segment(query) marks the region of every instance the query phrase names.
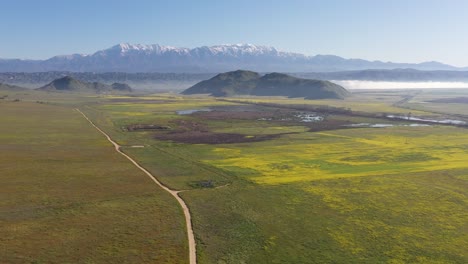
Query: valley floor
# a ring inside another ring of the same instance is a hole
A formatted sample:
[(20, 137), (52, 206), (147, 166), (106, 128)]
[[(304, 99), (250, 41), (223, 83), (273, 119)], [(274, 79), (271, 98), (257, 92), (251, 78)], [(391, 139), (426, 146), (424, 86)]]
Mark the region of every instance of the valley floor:
[[(41, 98), (41, 105), (25, 95), (20, 102), (0, 102), (2, 123), (10, 125), (0, 127), (2, 183), (7, 194), (0, 205), (2, 254), (15, 262), (52, 262), (69, 257), (69, 262), (126, 262), (187, 263), (188, 249), (183, 214), (176, 201), (115, 152), (102, 136), (72, 109), (78, 106), (87, 117), (121, 146), (121, 150), (135, 160), (172, 190), (185, 190), (179, 193), (190, 209), (197, 248), (197, 263), (466, 263), (468, 243), (468, 135), (464, 126), (417, 123), (410, 120), (394, 120), (383, 118), (385, 114), (408, 115), (440, 119), (453, 118), (468, 120), (462, 113), (435, 111), (430, 105), (417, 103), (422, 94), (409, 97), (404, 92), (365, 92), (351, 99), (318, 101), (278, 98), (237, 98), (233, 100), (220, 100), (204, 97), (183, 97), (175, 95), (159, 95), (142, 97), (108, 96), (99, 98), (85, 97), (65, 100)], [(79, 254), (70, 253), (77, 248), (83, 251)], [(450, 106), (451, 111), (464, 106)], [(426, 94), (424, 101), (435, 96)], [(27, 164), (23, 170), (17, 164)]]

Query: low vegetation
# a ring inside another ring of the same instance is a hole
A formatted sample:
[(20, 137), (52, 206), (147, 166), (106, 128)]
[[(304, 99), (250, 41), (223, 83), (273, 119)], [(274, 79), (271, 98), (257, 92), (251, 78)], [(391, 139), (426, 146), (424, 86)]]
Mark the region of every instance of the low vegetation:
[[(4, 201), (26, 207), (47, 202), (52, 204), (50, 218), (30, 217), (27, 227), (10, 227), (19, 220), (9, 209), (1, 209), (8, 225), (2, 225), (3, 243), (20, 255), (19, 243), (27, 244), (30, 252), (44, 251), (53, 257), (59, 256), (25, 237), (44, 236), (48, 241), (58, 237), (63, 244), (52, 246), (58, 252), (83, 237), (96, 234), (95, 244), (111, 243), (103, 252), (99, 246), (82, 254), (91, 262), (111, 256), (118, 260), (123, 253), (131, 252), (138, 262), (149, 262), (156, 256), (156, 262), (185, 262), (186, 244), (181, 212), (165, 194), (139, 177), (139, 172), (119, 162), (103, 138), (77, 120), (71, 108), (77, 106), (122, 146), (122, 150), (134, 158), (171, 188), (184, 191), (180, 194), (190, 208), (197, 242), (198, 263), (467, 263), (468, 235), (467, 231), (468, 209), (468, 150), (466, 128), (434, 124), (421, 126), (408, 120), (393, 120), (382, 118), (384, 113), (402, 115), (411, 111), (412, 115), (439, 118), (450, 113), (431, 113), (429, 107), (417, 109), (400, 108), (396, 103), (407, 97), (404, 93), (368, 92), (342, 100), (313, 100), (253, 97), (223, 100), (207, 97), (188, 97), (169, 95), (138, 97), (128, 96), (82, 97), (80, 103), (64, 100), (64, 107), (26, 102), (33, 97), (25, 94), (18, 103), (0, 101), (0, 107), (29, 105), (30, 109), (51, 109), (37, 115), (49, 116), (60, 129), (45, 134), (45, 126), (34, 122), (35, 133), (14, 135), (23, 148), (40, 135), (48, 140), (28, 154), (28, 160), (43, 160), (41, 154), (54, 138), (63, 138), (63, 142), (74, 140), (79, 144), (73, 149), (48, 150), (58, 160), (77, 160), (77, 165), (89, 164), (90, 175), (101, 175), (91, 183), (74, 175), (73, 164), (56, 175), (52, 174), (49, 182), (25, 185), (22, 196), (14, 196)], [(61, 202), (63, 211), (57, 211), (51, 198), (44, 199), (40, 187), (53, 185), (50, 191), (67, 190), (65, 197), (80, 197), (70, 202)], [(94, 233), (67, 233), (64, 227), (77, 224), (69, 219), (71, 214)], [(96, 204), (101, 194), (113, 202), (111, 206), (88, 211), (75, 204)], [(5, 161), (9, 164), (25, 153), (17, 145)], [(11, 188), (22, 186), (32, 173), (23, 173), (21, 180), (12, 181)], [(57, 231), (48, 237), (34, 226), (43, 226)], [(22, 117), (26, 126), (39, 118), (25, 113)], [(8, 143), (14, 132), (2, 127), (3, 139)], [(27, 259), (47, 261), (46, 256), (36, 252)], [(112, 236), (110, 242), (99, 237), (108, 231)], [(321, 107), (340, 109), (345, 111), (319, 111)], [(415, 106), (413, 99), (405, 102), (405, 106)], [(101, 181), (107, 184), (105, 190), (98, 189)], [(77, 154), (77, 146), (89, 146)], [(113, 218), (114, 222), (99, 220), (104, 217)], [(25, 229), (23, 236), (12, 236)], [(64, 174), (68, 175), (65, 181), (58, 181)], [(353, 115), (354, 110), (368, 115)], [(57, 169), (63, 163), (52, 162)], [(118, 193), (122, 199), (111, 200)], [(120, 169), (133, 172), (121, 174)], [(75, 205), (72, 210), (67, 207), (69, 203)], [(154, 254), (145, 253), (149, 247)], [(137, 199), (145, 195), (144, 202)], [(14, 172), (17, 167), (7, 167)], [(55, 104), (57, 99), (48, 99)]]
[[(468, 259), (463, 249), (468, 245), (466, 225), (468, 171), (465, 129), (447, 126), (410, 126), (407, 122), (339, 114), (327, 114), (321, 122), (303, 122), (291, 119), (298, 110), (283, 107), (246, 105), (238, 102), (220, 101), (203, 98), (170, 98), (160, 97), (161, 103), (154, 104), (141, 101), (131, 105), (123, 103), (107, 103), (89, 111), (101, 116), (109, 131), (130, 145), (143, 144), (146, 148), (127, 148), (128, 152), (174, 189), (191, 189), (181, 194), (191, 208), (197, 240), (197, 248), (200, 263), (331, 263), (463, 263)], [(231, 133), (248, 138), (264, 135), (275, 136), (259, 142), (206, 142), (198, 138), (197, 131), (206, 131), (210, 133)], [(396, 113), (408, 111), (391, 105), (400, 97), (396, 95), (394, 100), (364, 104), (358, 110), (365, 111)], [(171, 126), (171, 130), (123, 133), (117, 128), (134, 123), (148, 123)], [(384, 128), (352, 128), (344, 125), (359, 123), (389, 123), (395, 126)], [(162, 136), (183, 131), (190, 142)], [(338, 107), (360, 105), (352, 99), (333, 104)], [(211, 109), (179, 116), (177, 110)], [(268, 113), (275, 113), (279, 118), (273, 119)], [(437, 114), (414, 111), (428, 116)], [(322, 105), (322, 100), (309, 103)], [(243, 100), (263, 100), (257, 98)]]
[(0, 203), (0, 263), (101, 263), (105, 262), (122, 263), (186, 263), (188, 259), (185, 226), (182, 212), (173, 198), (153, 184), (148, 178), (125, 159), (115, 152), (103, 136), (93, 128), (72, 108), (21, 101), (16, 103), (10, 102), (1, 102), (0, 131), (0, 178), (1, 182)]

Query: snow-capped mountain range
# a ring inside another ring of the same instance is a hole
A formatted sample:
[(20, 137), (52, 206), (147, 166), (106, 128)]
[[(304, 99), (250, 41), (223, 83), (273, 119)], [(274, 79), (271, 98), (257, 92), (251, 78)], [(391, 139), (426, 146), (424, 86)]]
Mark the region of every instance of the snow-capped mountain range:
[(56, 56), (46, 60), (0, 59), (0, 72), (33, 72), (56, 71), (89, 72), (176, 72), (199, 73), (208, 72), (212, 73), (228, 71), (238, 69), (245, 69), (263, 72), (279, 71), (284, 72), (322, 72), (369, 69), (384, 69), (407, 68), (422, 70), (468, 70), (468, 68), (459, 68), (437, 62), (428, 62), (416, 64), (406, 63), (397, 63), (377, 61), (370, 61), (359, 59), (347, 59), (332, 55), (324, 55), (308, 56), (297, 53), (280, 51), (273, 47), (244, 44), (231, 44), (211, 46), (204, 46), (191, 49), (168, 46), (162, 46), (157, 44), (149, 45), (122, 43), (107, 49), (101, 50), (89, 55), (77, 54)]

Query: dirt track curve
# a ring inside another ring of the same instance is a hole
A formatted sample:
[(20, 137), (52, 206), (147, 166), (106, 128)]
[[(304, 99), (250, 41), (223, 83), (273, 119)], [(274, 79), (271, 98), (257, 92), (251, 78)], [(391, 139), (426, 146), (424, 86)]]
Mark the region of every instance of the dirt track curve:
[(107, 138), (107, 140), (113, 144), (116, 151), (125, 157), (130, 161), (138, 168), (142, 171), (158, 185), (163, 189), (172, 195), (178, 202), (182, 208), (184, 213), (186, 224), (189, 246), (189, 264), (196, 264), (196, 245), (193, 232), (190, 212), (186, 204), (182, 198), (177, 194), (181, 191), (176, 191), (169, 188), (156, 179), (152, 174), (140, 165), (134, 160), (126, 154), (120, 150), (120, 146), (116, 142), (112, 140), (108, 134), (107, 134), (93, 123), (83, 112), (78, 109), (76, 109), (88, 122)]

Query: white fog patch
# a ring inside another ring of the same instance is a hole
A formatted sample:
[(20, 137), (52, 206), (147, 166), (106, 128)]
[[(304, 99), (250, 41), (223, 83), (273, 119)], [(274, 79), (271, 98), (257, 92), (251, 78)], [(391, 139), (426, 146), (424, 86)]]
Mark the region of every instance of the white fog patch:
[(371, 81), (349, 80), (343, 81), (331, 81), (349, 89), (413, 89), (450, 88), (468, 88), (468, 82), (399, 82), (377, 81)]

